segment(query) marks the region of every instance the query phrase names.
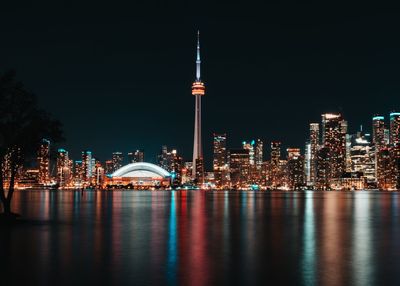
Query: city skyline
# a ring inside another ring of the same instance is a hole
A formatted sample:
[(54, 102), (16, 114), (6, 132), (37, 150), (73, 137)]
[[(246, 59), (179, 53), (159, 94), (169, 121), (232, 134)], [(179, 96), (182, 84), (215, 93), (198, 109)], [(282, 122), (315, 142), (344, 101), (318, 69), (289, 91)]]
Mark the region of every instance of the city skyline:
[[(356, 133), (348, 133), (348, 120), (339, 113), (321, 113), (321, 123), (309, 122), (309, 135), (305, 140), (304, 151), (296, 145), (284, 149), (281, 141), (271, 141), (268, 151), (264, 148), (264, 143), (260, 138), (243, 141), (240, 149), (227, 144), (227, 133), (213, 133), (213, 166), (211, 170), (204, 168), (202, 158), (194, 152), (193, 161), (185, 157), (176, 149), (170, 149), (163, 144), (155, 165), (145, 161), (145, 150), (139, 149), (126, 154), (118, 151), (112, 153), (111, 159), (102, 162), (91, 150), (83, 150), (78, 160), (71, 158), (67, 149), (58, 148), (56, 159), (51, 155), (52, 143), (46, 139), (41, 140), (37, 150), (36, 167), (22, 166), (18, 167), (17, 187), (24, 189), (28, 188), (53, 187), (64, 189), (79, 188), (144, 188), (148, 189), (194, 187), (209, 189), (260, 190), (361, 190), (365, 189), (396, 190), (400, 185), (400, 112), (390, 112), (388, 122), (383, 115), (375, 115), (371, 118), (372, 133), (365, 132), (362, 126)], [(4, 169), (6, 185), (10, 182), (11, 171), (10, 156), (19, 149), (10, 149), (4, 158)], [(199, 85), (200, 81), (195, 81), (194, 86)]]

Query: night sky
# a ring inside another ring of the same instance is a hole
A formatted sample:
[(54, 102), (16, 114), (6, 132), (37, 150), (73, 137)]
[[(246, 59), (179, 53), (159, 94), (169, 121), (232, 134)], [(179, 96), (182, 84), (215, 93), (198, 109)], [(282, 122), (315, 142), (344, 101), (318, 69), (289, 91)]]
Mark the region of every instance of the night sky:
[(213, 3), (181, 1), (172, 3), (165, 1), (144, 3), (111, 1), (11, 1), (0, 5), (0, 73), (12, 67), (17, 71), (18, 78), (38, 96), (41, 104), (63, 122), (66, 140), (62, 146), (69, 150), (74, 159), (78, 159), (81, 150), (90, 148), (101, 161), (110, 158), (113, 151), (126, 152), (140, 148), (146, 151), (146, 161), (153, 161), (163, 143), (179, 150), (186, 159), (191, 159), (193, 136), (194, 100), (190, 88), (195, 75), (195, 57), (196, 31), (200, 28), (202, 52), (202, 78), (206, 85), (206, 95), (203, 100), (203, 139), (205, 156), (209, 164), (212, 154), (212, 132), (227, 132), (229, 148), (239, 147), (242, 140), (260, 138), (267, 142), (280, 139), (285, 147), (304, 147), (310, 122), (320, 122), (322, 112), (341, 111), (349, 122), (350, 131), (356, 131), (361, 123), (369, 131), (373, 113), (387, 114), (392, 110), (400, 110), (400, 12), (392, 7), (380, 8), (361, 2), (353, 4), (323, 1), (305, 4), (301, 1), (287, 1), (281, 4), (259, 4), (246, 1)]

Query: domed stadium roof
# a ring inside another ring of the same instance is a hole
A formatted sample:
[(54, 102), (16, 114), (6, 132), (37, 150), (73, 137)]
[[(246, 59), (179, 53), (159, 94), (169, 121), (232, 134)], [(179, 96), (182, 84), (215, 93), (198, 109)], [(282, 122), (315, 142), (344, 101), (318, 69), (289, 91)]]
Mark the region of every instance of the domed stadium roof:
[(156, 165), (149, 163), (143, 162), (140, 162), (136, 163), (132, 163), (124, 166), (114, 172), (111, 176), (112, 177), (138, 178), (168, 178), (172, 175), (169, 172), (162, 168)]

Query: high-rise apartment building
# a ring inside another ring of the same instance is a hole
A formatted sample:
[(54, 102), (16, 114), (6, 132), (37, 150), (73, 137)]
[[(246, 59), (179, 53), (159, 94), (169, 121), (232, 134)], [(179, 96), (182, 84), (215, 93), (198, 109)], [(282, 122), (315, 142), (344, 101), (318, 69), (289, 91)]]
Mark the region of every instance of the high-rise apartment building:
[(41, 143), (39, 147), (37, 159), (39, 172), (39, 183), (42, 184), (48, 184), (50, 181), (50, 141), (46, 139), (42, 139)]
[(255, 163), (257, 171), (261, 171), (263, 162), (263, 142), (261, 139), (257, 139), (255, 149)]
[(281, 182), (279, 181), (280, 175), (280, 168), (281, 148), (281, 142), (276, 141), (271, 142), (270, 169), (270, 183), (272, 187), (276, 187), (276, 186), (280, 185)]
[(85, 151), (82, 151), (82, 175), (82, 179), (83, 183), (88, 184), (89, 184), (92, 177), (92, 152), (87, 150), (83, 150)]
[(289, 189), (294, 190), (299, 189), (304, 186), (304, 157), (302, 156), (299, 148), (288, 148), (287, 151), (287, 178), (288, 176), (287, 182)]
[(330, 171), (331, 165), (329, 159), (330, 154), (330, 150), (326, 147), (323, 146), (318, 149), (317, 153), (316, 162), (316, 178), (315, 185), (316, 189), (321, 190), (325, 190), (330, 189)]
[(251, 166), (254, 166), (255, 164), (255, 140), (250, 140), (252, 141), (243, 141), (242, 144), (243, 149), (245, 149), (249, 151), (249, 161)]
[(379, 150), (379, 147), (381, 147), (385, 145), (385, 121), (384, 117), (379, 115), (375, 115), (372, 119), (373, 125), (373, 138), (372, 142)]
[(315, 184), (316, 176), (316, 167), (317, 153), (319, 148), (320, 142), (319, 124), (317, 123), (310, 123), (310, 127), (309, 154), (309, 182), (312, 186), (313, 185)]
[(378, 172), (377, 183), (378, 188), (382, 190), (392, 190), (396, 189), (397, 182), (396, 173), (397, 175), (396, 169), (396, 165), (393, 154), (393, 147), (387, 146), (378, 150), (377, 163)]
[(221, 188), (225, 186), (227, 182), (227, 176), (228, 166), (227, 161), (226, 138), (226, 133), (219, 134), (215, 133), (213, 135), (213, 163), (214, 181), (217, 188)]
[(347, 123), (343, 118), (341, 114), (328, 113), (322, 115), (322, 142), (323, 146), (329, 150), (328, 158), (330, 166), (329, 177), (332, 178), (339, 178), (345, 173), (346, 169), (346, 145)]
[(231, 184), (233, 188), (242, 188), (247, 186), (249, 177), (250, 165), (250, 161), (249, 150), (245, 149), (230, 149), (229, 152), (229, 162), (230, 178)]
[[(182, 172), (184, 168), (184, 164), (183, 159), (178, 153), (176, 149), (173, 149), (169, 152), (167, 146), (163, 145), (160, 153), (158, 156), (158, 165), (164, 169), (171, 173), (172, 179), (172, 184), (176, 185), (181, 183), (182, 181)], [(186, 168), (185, 171), (186, 173)]]
[(355, 173), (362, 173), (362, 176), (366, 178), (369, 183), (374, 182), (376, 177), (375, 170), (375, 149), (371, 141), (370, 134), (364, 134), (361, 130), (355, 134), (351, 136), (351, 147), (349, 156), (351, 164), (350, 172), (354, 174)]
[(68, 151), (65, 151), (67, 150), (59, 148), (57, 154), (57, 160), (56, 164), (57, 170), (57, 174), (56, 178), (58, 184), (61, 188), (71, 186), (73, 173), (72, 172), (72, 160), (69, 159)]
[(397, 145), (400, 143), (400, 112), (391, 112), (390, 115), (390, 143), (392, 146)]

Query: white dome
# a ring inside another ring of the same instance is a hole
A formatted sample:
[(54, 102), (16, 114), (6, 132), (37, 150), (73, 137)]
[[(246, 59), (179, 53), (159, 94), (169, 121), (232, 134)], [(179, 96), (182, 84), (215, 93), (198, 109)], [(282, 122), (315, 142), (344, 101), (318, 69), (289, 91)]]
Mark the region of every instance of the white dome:
[(171, 176), (169, 172), (162, 168), (156, 165), (149, 163), (141, 162), (137, 162), (139, 163), (132, 163), (124, 166), (114, 172), (111, 176), (112, 177), (119, 177), (136, 178), (134, 177), (141, 178), (167, 178)]

